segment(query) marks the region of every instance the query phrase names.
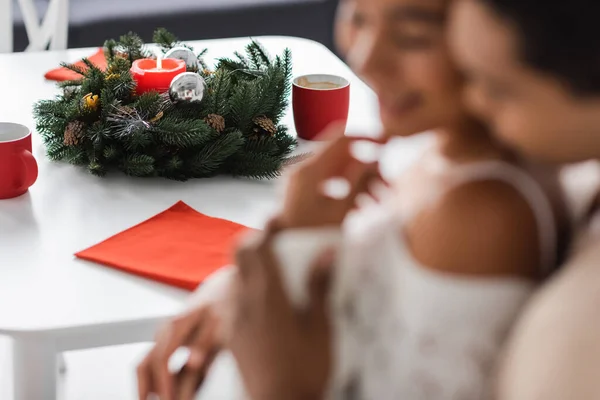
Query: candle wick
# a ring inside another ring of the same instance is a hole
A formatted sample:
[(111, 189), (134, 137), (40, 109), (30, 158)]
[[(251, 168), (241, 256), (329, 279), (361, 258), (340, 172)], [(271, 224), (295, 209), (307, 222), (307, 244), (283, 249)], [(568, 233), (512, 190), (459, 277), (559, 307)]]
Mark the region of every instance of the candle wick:
[(162, 69), (162, 56), (163, 55), (159, 54), (157, 56), (157, 69)]

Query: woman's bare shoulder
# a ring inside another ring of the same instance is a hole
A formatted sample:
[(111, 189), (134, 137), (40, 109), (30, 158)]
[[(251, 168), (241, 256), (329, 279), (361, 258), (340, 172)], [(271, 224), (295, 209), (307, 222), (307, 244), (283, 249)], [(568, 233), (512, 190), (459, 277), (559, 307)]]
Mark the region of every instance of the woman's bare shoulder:
[(417, 260), (430, 268), (451, 273), (471, 275), (506, 276), (518, 276), (533, 277), (539, 269), (540, 262), (540, 247), (537, 223), (531, 206), (517, 189), (510, 185), (500, 181), (491, 180), (466, 183), (447, 192), (434, 203), (421, 210), (406, 228), (410, 246)]

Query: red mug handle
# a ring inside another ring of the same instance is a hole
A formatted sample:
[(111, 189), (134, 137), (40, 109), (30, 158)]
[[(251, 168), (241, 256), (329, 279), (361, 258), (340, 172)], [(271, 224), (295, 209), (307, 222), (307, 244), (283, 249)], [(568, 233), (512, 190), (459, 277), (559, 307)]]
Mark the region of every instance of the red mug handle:
[(29, 150), (23, 149), (18, 155), (24, 167), (22, 177), (22, 183), (18, 189), (20, 191), (26, 190), (32, 186), (36, 181), (38, 177), (38, 165), (33, 155)]

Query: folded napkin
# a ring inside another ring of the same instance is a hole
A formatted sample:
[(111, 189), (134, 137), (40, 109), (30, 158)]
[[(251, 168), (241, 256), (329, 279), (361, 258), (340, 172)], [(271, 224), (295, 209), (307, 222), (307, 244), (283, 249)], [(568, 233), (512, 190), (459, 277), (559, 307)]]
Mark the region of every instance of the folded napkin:
[(247, 227), (228, 221), (203, 215), (182, 202), (178, 202), (174, 206), (150, 219), (82, 252), (75, 254), (79, 258), (91, 261), (174, 286), (189, 290), (193, 290), (208, 276), (223, 266), (231, 264), (232, 247), (242, 232), (249, 231)]
[[(82, 79), (82, 76), (64, 67), (60, 67), (50, 71), (45, 74), (45, 78), (48, 80), (58, 81), (77, 80)], [(106, 70), (107, 66), (107, 62), (102, 48), (100, 48), (95, 54), (88, 58), (92, 63), (102, 70)], [(88, 67), (81, 60), (73, 64), (84, 68)]]

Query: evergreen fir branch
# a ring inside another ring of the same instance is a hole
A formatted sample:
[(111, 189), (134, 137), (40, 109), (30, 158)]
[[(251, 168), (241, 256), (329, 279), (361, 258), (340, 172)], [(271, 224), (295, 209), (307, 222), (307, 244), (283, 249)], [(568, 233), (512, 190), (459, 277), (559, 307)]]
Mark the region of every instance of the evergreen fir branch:
[(107, 87), (102, 90), (100, 94), (100, 99), (101, 109), (105, 112), (111, 113), (109, 111), (116, 109), (121, 103), (118, 97), (116, 92), (110, 88)]
[(81, 87), (82, 83), (82, 81), (80, 80), (66, 80), (68, 81), (58, 82), (57, 84), (59, 88), (64, 90), (65, 89), (73, 87)]
[(82, 81), (81, 90), (83, 95), (90, 93), (99, 95), (104, 87), (105, 77), (103, 72), (96, 68), (97, 69), (89, 69), (86, 73), (85, 79)]
[(165, 100), (159, 93), (155, 92), (147, 92), (138, 97), (133, 106), (139, 115), (141, 119), (147, 120), (152, 118), (156, 116), (159, 112), (163, 111), (165, 106)]
[(126, 137), (121, 137), (121, 139), (124, 139), (124, 145), (127, 150), (134, 151), (138, 151), (145, 150), (153, 144), (153, 137), (152, 132), (148, 129), (135, 129)]
[(244, 135), (249, 135), (253, 124), (253, 120), (257, 113), (256, 111), (259, 106), (259, 99), (257, 86), (251, 82), (239, 82), (237, 86), (233, 89), (233, 93), (229, 101), (229, 115), (231, 118), (233, 125), (239, 129)]
[(250, 69), (252, 68), (250, 63), (248, 59), (242, 54), (239, 52), (237, 51), (233, 53), (238, 59), (240, 63), (244, 66), (245, 69)]
[(104, 53), (106, 59), (109, 64), (114, 61), (116, 54), (116, 49), (118, 46), (117, 42), (113, 39), (108, 39), (110, 40), (106, 40), (103, 47)]
[(280, 125), (274, 139), (279, 147), (279, 156), (283, 157), (288, 155), (294, 151), (297, 146), (297, 139), (288, 134), (288, 126)]
[(67, 147), (64, 152), (62, 159), (63, 160), (73, 165), (84, 165), (88, 163), (87, 154), (85, 150), (79, 147), (73, 147)]
[(43, 100), (34, 105), (34, 112), (38, 118), (38, 122), (45, 124), (52, 124), (56, 119), (65, 120), (65, 107), (63, 103), (52, 100)]
[(87, 68), (77, 65), (69, 63), (63, 63), (65, 62), (61, 63), (60, 62), (60, 66), (69, 70), (76, 73), (77, 74), (82, 76), (82, 77), (86, 75)]
[(275, 156), (280, 154), (280, 150), (277, 141), (270, 138), (264, 137), (259, 139), (251, 139), (247, 140), (243, 148), (244, 152), (251, 153), (259, 153), (271, 155)]
[(108, 73), (115, 73), (120, 75), (129, 74), (130, 69), (131, 65), (127, 59), (121, 58), (116, 58), (111, 62), (109, 64)]
[(119, 167), (124, 173), (131, 176), (140, 177), (146, 177), (151, 176), (155, 174), (155, 159), (149, 155), (143, 154), (133, 154), (125, 157)]
[(118, 146), (112, 145), (108, 145), (104, 147), (102, 156), (108, 161), (113, 161), (120, 157), (121, 153), (117, 147)]
[(63, 94), (61, 97), (60, 102), (66, 105), (73, 101), (75, 99), (80, 97), (81, 95), (81, 85), (77, 86), (69, 86), (63, 89)]
[(266, 50), (258, 41), (252, 40), (252, 42), (247, 46), (246, 51), (253, 67), (256, 69), (261, 69), (270, 67), (272, 64), (270, 56)]
[(232, 72), (246, 69), (246, 66), (242, 63), (238, 61), (233, 60), (229, 58), (220, 58), (217, 65), (217, 69), (223, 69), (227, 71)]
[(204, 70), (208, 70), (209, 68), (208, 64), (205, 62), (204, 57), (207, 53), (208, 51), (209, 50), (205, 48), (197, 55), (198, 61), (203, 71)]
[(57, 136), (62, 139), (62, 135), (66, 127), (68, 119), (66, 115), (64, 102), (48, 100), (38, 102), (34, 107), (34, 113), (36, 116), (36, 129), (41, 134), (45, 141), (50, 141), (52, 138)]
[(201, 148), (188, 160), (186, 167), (191, 171), (191, 177), (208, 177), (216, 175), (223, 167), (225, 161), (239, 150), (244, 143), (243, 137), (241, 131), (232, 131), (221, 135), (215, 140)]
[(292, 54), (291, 49), (287, 48), (284, 50), (283, 65), (285, 69), (285, 75), (286, 81), (290, 82), (293, 76), (292, 70), (293, 66), (292, 59)]
[(99, 121), (95, 123), (90, 127), (88, 127), (85, 133), (85, 137), (91, 142), (95, 149), (99, 150), (103, 154), (105, 143), (110, 142), (112, 138), (111, 133), (111, 125), (102, 123)]
[(147, 58), (148, 54), (143, 41), (137, 34), (131, 32), (127, 34), (122, 36), (121, 37), (118, 43), (117, 51), (126, 54), (130, 64), (131, 64), (136, 60), (144, 58)]
[(168, 31), (164, 28), (158, 28), (154, 33), (153, 38), (153, 42), (159, 45), (164, 53), (176, 46), (179, 41), (175, 35)]
[(285, 85), (284, 76), (282, 71), (274, 68), (269, 68), (267, 72), (263, 78), (259, 80), (258, 84), (259, 100), (259, 108), (255, 111), (259, 114), (264, 115), (274, 120), (275, 123), (279, 122), (274, 118), (285, 112), (279, 109), (283, 104), (280, 97), (282, 95), (281, 86)]
[(176, 155), (164, 159), (157, 164), (157, 174), (162, 177), (173, 180), (181, 181), (185, 181), (190, 178), (185, 169), (185, 164), (180, 156)]
[(285, 168), (299, 164), (313, 157), (315, 153), (309, 152), (304, 152), (306, 153), (301, 153), (296, 155), (285, 158), (282, 163), (282, 167)]
[(107, 173), (105, 166), (101, 164), (98, 160), (92, 160), (88, 165), (88, 169), (92, 174), (96, 176), (101, 177), (105, 176)]
[(174, 172), (180, 170), (184, 165), (184, 163), (180, 156), (174, 155), (176, 156), (171, 157), (165, 164), (165, 169), (169, 171)]
[(65, 118), (67, 121), (71, 121), (79, 119), (83, 119), (85, 117), (90, 117), (90, 111), (86, 111), (83, 106), (82, 108), (83, 95), (81, 90), (76, 97), (75, 95), (71, 98), (62, 106)]
[(225, 117), (227, 110), (227, 103), (230, 96), (231, 84), (232, 84), (229, 73), (219, 69), (214, 75), (211, 82), (212, 93), (209, 93), (209, 97), (205, 100), (208, 105), (208, 113), (218, 114)]
[[(159, 45), (163, 54), (176, 47), (184, 47), (190, 50), (195, 51), (192, 47), (187, 44), (180, 41), (175, 35), (163, 28), (158, 28), (153, 35), (153, 42)], [(202, 56), (207, 52), (205, 50), (198, 55), (199, 61)]]
[[(204, 102), (200, 103), (196, 102), (192, 102), (188, 103), (179, 103), (176, 105), (165, 109), (169, 116), (176, 120), (182, 120), (186, 119), (190, 120), (195, 119), (199, 119), (204, 117), (208, 114), (206, 111), (206, 106)], [(209, 99), (205, 99), (206, 102)]]
[(126, 73), (118, 79), (114, 80), (110, 80), (106, 83), (104, 91), (109, 91), (118, 102), (124, 102), (130, 99), (133, 91), (135, 90), (136, 84), (135, 82), (129, 73)]
[(292, 76), (292, 58), (291, 51), (286, 48), (284, 52), (283, 56), (277, 69), (278, 87), (274, 90), (276, 93), (276, 98), (277, 100), (272, 113), (272, 120), (277, 124), (282, 120), (288, 108), (292, 85), (291, 86)]
[(214, 140), (220, 135), (210, 127), (202, 120), (176, 120), (171, 117), (167, 117), (160, 120), (152, 129), (154, 139), (158, 143), (182, 149), (194, 147), (201, 147), (206, 145)]
[(103, 73), (103, 71), (99, 68), (87, 58), (83, 58), (81, 61), (85, 64), (87, 68), (86, 71), (86, 76), (89, 71), (93, 70), (97, 72)]
[(69, 147), (65, 146), (62, 142), (52, 141), (48, 141), (44, 144), (46, 144), (46, 153), (48, 157), (51, 161), (59, 161), (65, 159), (69, 151)]
[(257, 153), (238, 153), (228, 161), (227, 172), (233, 176), (244, 177), (255, 179), (272, 179), (277, 178), (280, 174), (279, 172), (282, 164), (282, 160), (278, 158), (265, 154)]
[(266, 73), (266, 72), (260, 70), (250, 69), (240, 69), (232, 72), (237, 76), (239, 80), (255, 80), (259, 78), (265, 77)]

